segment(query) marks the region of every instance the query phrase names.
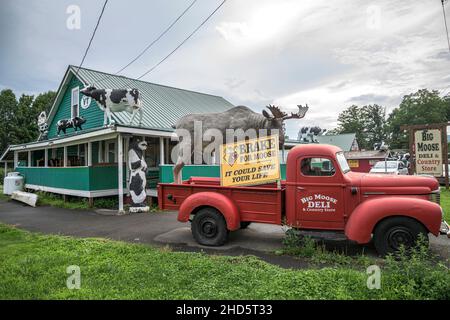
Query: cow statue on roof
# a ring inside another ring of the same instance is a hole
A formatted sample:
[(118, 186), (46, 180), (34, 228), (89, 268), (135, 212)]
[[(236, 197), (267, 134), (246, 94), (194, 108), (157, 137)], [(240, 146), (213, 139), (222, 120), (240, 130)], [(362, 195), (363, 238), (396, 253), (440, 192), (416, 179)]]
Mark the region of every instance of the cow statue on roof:
[(61, 131), (65, 134), (67, 129), (72, 128), (77, 132), (78, 129), (82, 130), (82, 126), (85, 122), (86, 124), (86, 119), (84, 117), (80, 116), (76, 116), (70, 119), (60, 119), (56, 124), (57, 131), (57, 135), (59, 136)]
[(298, 140), (302, 142), (313, 143), (318, 143), (318, 139), (316, 137), (324, 134), (327, 130), (328, 129), (322, 129), (317, 126), (313, 126), (315, 127), (301, 127), (298, 133)]
[(142, 126), (142, 116), (143, 114), (142, 103), (138, 89), (98, 89), (93, 86), (88, 86), (80, 91), (83, 95), (90, 97), (95, 100), (100, 109), (104, 112), (104, 121), (103, 125), (105, 126), (113, 124), (111, 117), (111, 113), (126, 111), (132, 115), (129, 122), (130, 126), (132, 124), (136, 114), (139, 113), (139, 126)]

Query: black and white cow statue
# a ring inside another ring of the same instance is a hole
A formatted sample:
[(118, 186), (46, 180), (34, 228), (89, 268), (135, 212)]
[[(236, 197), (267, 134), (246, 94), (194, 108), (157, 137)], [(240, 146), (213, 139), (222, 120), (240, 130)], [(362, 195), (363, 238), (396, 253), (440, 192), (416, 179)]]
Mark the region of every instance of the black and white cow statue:
[(149, 211), (149, 207), (146, 204), (146, 177), (147, 165), (144, 158), (144, 152), (147, 148), (147, 144), (146, 141), (141, 141), (138, 139), (133, 139), (130, 144), (128, 152), (128, 164), (130, 172), (129, 188), (129, 192), (131, 196), (132, 204), (131, 202), (130, 212), (145, 212)]
[(142, 104), (139, 92), (137, 89), (98, 89), (93, 86), (89, 86), (79, 91), (84, 95), (90, 97), (95, 100), (100, 109), (104, 112), (104, 126), (111, 125), (113, 122), (111, 118), (111, 112), (121, 112), (125, 111), (132, 114), (129, 122), (130, 126), (133, 122), (136, 113), (139, 113), (139, 125), (142, 125), (142, 113), (143, 115)]
[(37, 121), (39, 131), (41, 135), (40, 136), (40, 140), (45, 140), (47, 137), (48, 133), (48, 129), (49, 127), (47, 121), (47, 116), (45, 111), (42, 111), (39, 115)]
[(63, 119), (59, 120), (56, 124), (57, 129), (57, 133), (58, 137), (60, 133), (62, 130), (65, 135), (68, 128), (74, 128), (75, 132), (78, 129), (82, 130), (82, 126), (86, 121), (86, 119), (80, 116), (81, 117), (75, 117), (71, 119)]
[(322, 129), (317, 126), (313, 126), (315, 127), (301, 127), (298, 133), (298, 140), (304, 142), (306, 142), (317, 143), (318, 141), (316, 137), (320, 135), (322, 135), (328, 130), (326, 129)]

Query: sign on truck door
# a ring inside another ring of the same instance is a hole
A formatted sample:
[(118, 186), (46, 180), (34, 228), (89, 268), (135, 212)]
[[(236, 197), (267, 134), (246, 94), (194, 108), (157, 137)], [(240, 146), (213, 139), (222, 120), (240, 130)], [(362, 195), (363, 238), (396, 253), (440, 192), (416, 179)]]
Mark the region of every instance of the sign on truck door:
[[(296, 211), (297, 219), (303, 227), (308, 228), (309, 224), (316, 226), (318, 222), (323, 223), (334, 228), (342, 227), (344, 220), (344, 211), (345, 209), (343, 196), (344, 192), (341, 174), (337, 166), (332, 159), (311, 156), (299, 159), (297, 164), (298, 170), (296, 185)], [(331, 224), (328, 222), (336, 222)]]

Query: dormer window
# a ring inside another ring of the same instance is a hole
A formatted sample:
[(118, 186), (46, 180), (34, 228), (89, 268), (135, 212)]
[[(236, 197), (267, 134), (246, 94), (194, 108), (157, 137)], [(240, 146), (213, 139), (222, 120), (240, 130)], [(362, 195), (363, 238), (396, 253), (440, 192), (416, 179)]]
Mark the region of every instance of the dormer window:
[(79, 115), (79, 87), (76, 87), (72, 89), (71, 96), (71, 118), (78, 117)]

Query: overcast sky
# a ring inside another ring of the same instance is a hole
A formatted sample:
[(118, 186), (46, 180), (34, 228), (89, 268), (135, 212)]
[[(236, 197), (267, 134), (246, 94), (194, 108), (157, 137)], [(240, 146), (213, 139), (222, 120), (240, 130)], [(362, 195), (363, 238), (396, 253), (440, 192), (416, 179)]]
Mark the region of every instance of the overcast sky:
[[(399, 0), (393, 1), (331, 0), (228, 0), (222, 8), (196, 35), (171, 57), (142, 80), (220, 95), (236, 105), (246, 105), (259, 112), (268, 103), (278, 104), (288, 111), (294, 111), (297, 104), (309, 103), (310, 109), (304, 120), (290, 120), (287, 126), (289, 137), (295, 137), (299, 127), (317, 125), (327, 128), (335, 127), (338, 113), (351, 104), (382, 104), (390, 110), (401, 101), (402, 96), (422, 88), (436, 89), (444, 93), (450, 91), (450, 55), (447, 45), (440, 0)], [(57, 89), (68, 64), (79, 64), (104, 1), (18, 0), (0, 0), (0, 89), (10, 88), (19, 93), (36, 93)], [(130, 1), (110, 0), (108, 4), (84, 66), (106, 72), (115, 72), (127, 63), (172, 22), (193, 0), (139, 0)], [(204, 18), (220, 4), (221, 0), (198, 0), (191, 9), (170, 32), (136, 63), (122, 73), (127, 76), (137, 77), (156, 63), (179, 44)], [(80, 9), (80, 29), (68, 29), (67, 24), (69, 5), (77, 5)], [(450, 2), (445, 7), (450, 17)]]

